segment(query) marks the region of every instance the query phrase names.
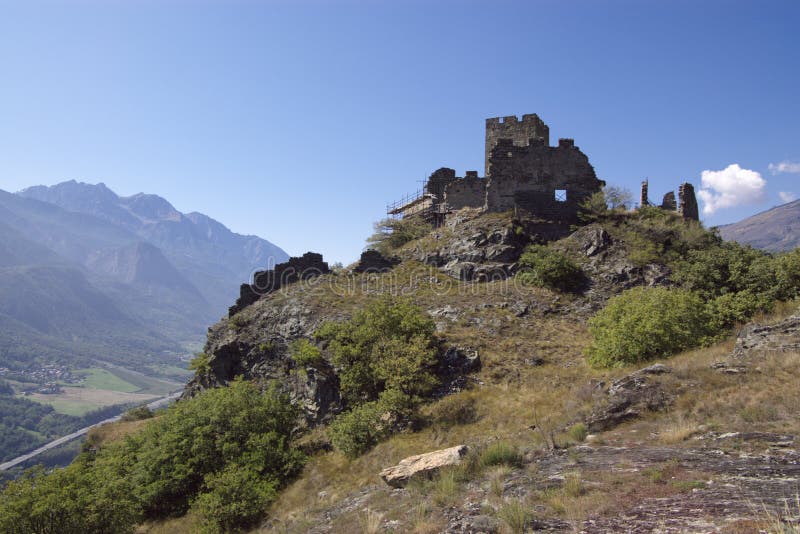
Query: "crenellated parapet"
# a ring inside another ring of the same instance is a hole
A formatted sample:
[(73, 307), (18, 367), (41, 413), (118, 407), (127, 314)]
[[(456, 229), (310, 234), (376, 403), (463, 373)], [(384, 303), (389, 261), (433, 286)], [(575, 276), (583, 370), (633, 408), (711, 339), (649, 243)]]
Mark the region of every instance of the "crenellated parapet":
[(500, 139), (511, 139), (513, 143), (522, 146), (528, 145), (531, 139), (542, 139), (544, 145), (549, 145), (549, 127), (535, 114), (524, 114), (521, 120), (514, 116), (498, 117), (486, 119), (485, 152), (485, 174), (489, 176), (489, 161), (492, 150)]

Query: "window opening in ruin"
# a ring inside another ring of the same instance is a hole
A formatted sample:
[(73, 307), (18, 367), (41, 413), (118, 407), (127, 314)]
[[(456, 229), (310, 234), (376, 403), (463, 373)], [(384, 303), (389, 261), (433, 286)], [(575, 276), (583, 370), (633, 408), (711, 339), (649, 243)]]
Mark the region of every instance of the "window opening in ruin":
[(555, 190), (555, 200), (559, 202), (566, 202), (567, 200), (567, 190)]

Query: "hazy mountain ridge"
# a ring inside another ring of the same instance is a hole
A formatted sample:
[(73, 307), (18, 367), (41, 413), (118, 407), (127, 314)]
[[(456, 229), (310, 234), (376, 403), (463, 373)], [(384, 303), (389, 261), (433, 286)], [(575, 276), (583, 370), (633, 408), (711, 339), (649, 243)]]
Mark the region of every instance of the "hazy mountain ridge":
[(21, 366), (39, 359), (84, 362), (98, 358), (126, 365), (157, 361), (169, 353), (180, 351), (182, 342), (199, 340), (208, 325), (217, 320), (251, 270), (266, 264), (265, 254), (286, 254), (272, 244), (257, 237), (235, 235), (223, 225), (197, 212), (185, 217), (160, 196), (139, 194), (122, 199), (102, 184), (96, 186), (69, 182), (51, 188), (39, 186), (14, 195), (0, 190), (0, 323), (9, 328), (0, 337), (0, 365)]
[(120, 197), (101, 183), (96, 185), (77, 182), (73, 180), (48, 187), (36, 186), (20, 191), (19, 196), (54, 204), (71, 212), (86, 214), (102, 219), (157, 247), (182, 276), (196, 287), (207, 301), (218, 309), (217, 316), (223, 313), (242, 281), (248, 280), (254, 269), (267, 265), (270, 261), (281, 262), (289, 258), (282, 249), (259, 237), (236, 234), (214, 219), (196, 212), (182, 214), (165, 199), (156, 195), (140, 193), (129, 197)]
[(772, 252), (790, 251), (800, 246), (800, 199), (786, 204), (775, 207), (735, 223), (719, 227), (720, 235), (728, 241), (735, 241)]

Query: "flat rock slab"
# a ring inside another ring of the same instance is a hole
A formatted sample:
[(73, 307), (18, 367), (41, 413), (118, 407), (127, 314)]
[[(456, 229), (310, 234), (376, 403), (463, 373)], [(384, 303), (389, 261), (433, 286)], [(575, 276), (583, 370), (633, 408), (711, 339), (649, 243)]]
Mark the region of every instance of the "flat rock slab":
[(442, 468), (459, 464), (468, 451), (468, 447), (464, 445), (457, 446), (428, 453), (408, 457), (402, 460), (398, 465), (386, 468), (380, 472), (380, 477), (390, 486), (397, 488), (404, 487), (413, 477), (429, 477)]

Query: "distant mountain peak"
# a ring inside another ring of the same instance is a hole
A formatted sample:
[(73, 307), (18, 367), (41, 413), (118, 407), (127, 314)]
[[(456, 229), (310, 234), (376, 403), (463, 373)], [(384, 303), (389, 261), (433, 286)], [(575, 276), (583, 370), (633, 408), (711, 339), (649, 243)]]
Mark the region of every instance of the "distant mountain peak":
[[(223, 310), (238, 290), (239, 284), (249, 279), (252, 272), (267, 265), (286, 261), (289, 255), (273, 244), (256, 236), (247, 236), (234, 233), (221, 223), (203, 214), (195, 212), (185, 215), (179, 211), (166, 199), (155, 194), (139, 193), (129, 196), (119, 196), (102, 183), (90, 184), (71, 180), (52, 186), (34, 186), (21, 191), (16, 195), (55, 205), (65, 210), (95, 217), (131, 234), (137, 239), (158, 248), (169, 263), (195, 287), (199, 290), (205, 300)], [(125, 263), (144, 257), (151, 258), (151, 265), (160, 264), (154, 256), (142, 256), (143, 250), (122, 252), (123, 247), (116, 245), (94, 251), (92, 265), (106, 273), (114, 273), (126, 280), (140, 279), (140, 273), (135, 266), (123, 267)]]
[(720, 234), (724, 239), (750, 245), (754, 247), (774, 252), (792, 250), (800, 246), (800, 199), (780, 205), (735, 223), (719, 227)]

